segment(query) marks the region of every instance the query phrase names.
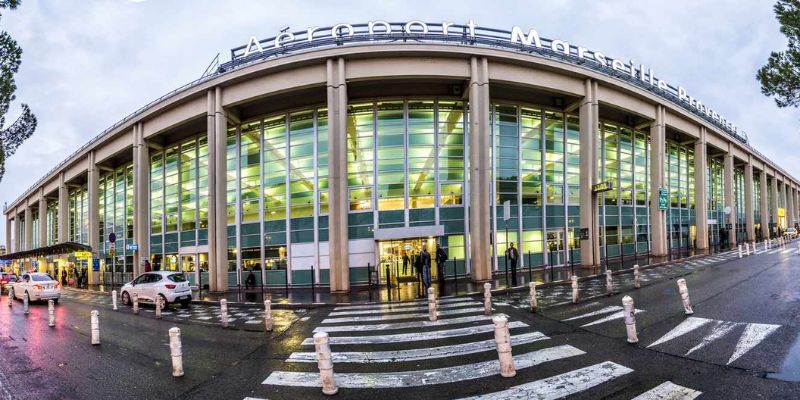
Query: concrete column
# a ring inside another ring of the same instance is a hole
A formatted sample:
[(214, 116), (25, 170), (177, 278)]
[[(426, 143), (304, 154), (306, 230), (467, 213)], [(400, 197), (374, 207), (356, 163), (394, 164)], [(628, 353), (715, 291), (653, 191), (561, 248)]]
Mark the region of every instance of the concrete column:
[(582, 240), (580, 245), (581, 265), (587, 267), (598, 266), (600, 258), (597, 195), (592, 191), (592, 187), (597, 181), (597, 138), (598, 120), (597, 83), (588, 79), (584, 83), (585, 96), (581, 103), (579, 110), (580, 145), (580, 229), (588, 229), (589, 239)]
[(786, 222), (786, 226), (782, 228), (784, 229), (789, 226), (789, 205), (787, 195), (787, 181), (785, 175), (781, 183), (781, 189), (780, 193), (781, 199), (783, 205), (785, 218)]
[[(99, 258), (99, 242), (100, 244), (99, 232), (99, 172), (96, 165), (95, 152), (91, 151), (88, 155), (87, 188), (88, 196), (88, 243), (92, 250), (92, 258)], [(87, 276), (89, 285), (98, 282), (98, 272), (94, 272), (92, 266), (93, 260), (89, 260), (89, 264), (87, 270), (89, 272)]]
[(14, 251), (17, 252), (24, 250), (24, 246), (22, 234), (22, 230), (23, 222), (21, 217), (20, 219), (20, 213), (17, 209), (15, 217), (15, 247)]
[(726, 223), (730, 225), (730, 229), (728, 231), (728, 237), (729, 245), (732, 246), (736, 243), (736, 224), (737, 216), (734, 192), (734, 182), (733, 178), (734, 174), (734, 164), (733, 155), (729, 143), (729, 151), (724, 155), (723, 170), (724, 202), (725, 206), (730, 207), (730, 213), (725, 217)]
[(492, 263), (489, 255), (489, 247), (491, 242), (490, 213), (492, 204), (489, 193), (491, 185), (490, 140), (491, 130), (489, 118), (490, 114), (490, 103), (488, 62), (486, 58), (473, 57), (470, 61), (469, 113), (469, 170), (470, 200), (469, 209), (471, 275), (474, 282), (482, 282), (492, 279)]
[(795, 212), (795, 206), (794, 191), (793, 184), (789, 182), (789, 186), (787, 189), (787, 200), (788, 204), (787, 215), (788, 215), (787, 220), (787, 227), (794, 227), (795, 219), (796, 219)]
[(665, 146), (665, 111), (662, 105), (656, 106), (656, 119), (651, 126), (650, 133), (651, 148), (650, 159), (650, 173), (651, 189), (650, 198), (651, 246), (651, 254), (656, 257), (667, 255), (666, 211), (658, 208), (659, 192), (659, 188), (665, 187), (664, 180)]
[(6, 249), (7, 253), (10, 253), (14, 252), (12, 237), (12, 223), (13, 219), (8, 218), (8, 216), (6, 216)]
[(216, 229), (214, 233), (216, 240), (215, 244), (216, 248), (216, 290), (221, 292), (228, 290), (227, 231), (226, 189), (227, 173), (226, 169), (227, 121), (222, 105), (222, 87), (216, 87), (214, 95), (215, 149), (215, 163), (216, 185), (215, 189), (216, 195), (214, 203), (209, 203), (209, 207), (213, 205), (215, 209)]
[(774, 174), (772, 179), (771, 186), (771, 196), (772, 194), (771, 203), (771, 209), (772, 209), (770, 221), (771, 222), (776, 224), (775, 227), (771, 230), (770, 234), (773, 235), (777, 234), (778, 212), (778, 185), (777, 174)]
[(38, 241), (39, 243), (39, 247), (47, 247), (47, 200), (44, 195), (44, 190), (40, 188), (40, 196), (38, 204), (39, 234)]
[(695, 245), (697, 250), (707, 250), (709, 245), (708, 230), (708, 205), (707, 182), (706, 176), (707, 170), (707, 158), (706, 129), (701, 126), (700, 137), (695, 143), (694, 152), (694, 177), (695, 211), (696, 241)]
[(744, 197), (745, 207), (745, 218), (747, 241), (755, 241), (754, 210), (754, 197), (753, 174), (752, 156), (748, 156), (749, 160), (745, 167)]
[(24, 222), (25, 226), (24, 237), (24, 250), (31, 250), (33, 247), (33, 221), (32, 210), (31, 206), (28, 204), (26, 199), (26, 205), (24, 211), (25, 218)]
[(133, 126), (133, 157), (134, 179), (134, 228), (133, 226), (134, 243), (138, 245), (138, 251), (134, 252), (133, 261), (133, 271), (135, 276), (144, 272), (143, 261), (150, 259), (150, 223), (149, 219), (150, 199), (150, 170), (149, 149), (144, 140), (143, 133), (143, 124), (139, 123)]
[[(216, 138), (215, 107), (215, 89), (210, 89), (207, 93), (207, 126), (208, 160), (208, 237), (209, 249), (208, 262), (209, 290), (213, 292), (217, 290), (217, 282), (215, 278), (217, 274), (218, 250), (216, 233), (217, 229), (216, 209), (217, 199), (216, 167), (217, 163), (216, 157), (217, 153)], [(225, 191), (225, 182), (223, 181), (221, 185)], [(223, 159), (222, 170), (226, 165)], [(226, 229), (225, 225), (222, 229)]]
[(57, 235), (59, 243), (66, 243), (69, 239), (68, 221), (69, 215), (69, 200), (68, 189), (66, 185), (64, 173), (62, 172), (59, 176), (58, 201), (58, 233)]
[(762, 164), (762, 169), (759, 176), (760, 192), (760, 207), (761, 233), (763, 238), (769, 237), (769, 218), (768, 201), (767, 180), (767, 176), (766, 172)]
[(347, 104), (348, 100), (345, 70), (345, 62), (343, 58), (327, 60), (326, 66), (329, 139), (329, 251), (330, 289), (332, 293), (346, 293), (350, 291), (349, 264), (349, 245), (348, 224), (349, 202), (347, 174)]

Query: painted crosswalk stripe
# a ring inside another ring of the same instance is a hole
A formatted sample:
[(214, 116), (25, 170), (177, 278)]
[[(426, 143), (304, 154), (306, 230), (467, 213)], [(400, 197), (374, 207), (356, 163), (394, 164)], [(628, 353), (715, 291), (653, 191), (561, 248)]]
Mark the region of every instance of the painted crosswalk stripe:
[(479, 315), (475, 316), (471, 316), (447, 319), (441, 319), (434, 321), (427, 320), (396, 323), (375, 324), (365, 325), (352, 325), (330, 326), (318, 327), (313, 330), (314, 333), (319, 332), (358, 332), (383, 330), (402, 329), (423, 328), (478, 322), (491, 320), (493, 316)]
[[(416, 307), (422, 304), (427, 304), (427, 299), (423, 300), (418, 300), (400, 303), (379, 303), (363, 305), (345, 306), (339, 306), (333, 309), (334, 311), (355, 310), (380, 309), (388, 309), (410, 307)], [(476, 303), (475, 299), (467, 298), (447, 298), (445, 299), (438, 299), (438, 304), (463, 303)]]
[[(494, 338), (483, 341), (429, 348), (410, 349), (394, 351), (360, 352), (332, 352), (331, 356), (334, 363), (384, 363), (436, 359), (477, 353), (496, 349), (496, 344)], [(521, 345), (549, 339), (550, 338), (539, 332), (533, 332), (517, 335), (511, 335), (511, 341), (513, 345)], [(316, 352), (293, 352), (285, 362), (293, 362), (316, 363)]]
[(666, 381), (660, 385), (636, 397), (631, 400), (691, 400), (701, 395), (702, 392), (684, 387), (673, 383), (670, 381)]
[(781, 326), (779, 325), (750, 323), (746, 327), (739, 340), (734, 351), (727, 364), (729, 364), (736, 360), (756, 346), (760, 343), (767, 337), (776, 331)]
[[(624, 318), (624, 311), (619, 311), (598, 320), (581, 325), (582, 328), (586, 327), (600, 324), (608, 322), (613, 320), (620, 319)], [(644, 311), (636, 308), (633, 314), (638, 314)]]
[(605, 314), (617, 311), (622, 310), (622, 306), (609, 306), (602, 309), (587, 313), (577, 316), (569, 318), (562, 320), (563, 322), (579, 319)]
[(695, 317), (688, 317), (687, 319), (647, 347), (652, 347), (686, 334), (712, 321), (711, 319)]
[[(498, 361), (494, 359), (488, 361), (428, 370), (393, 372), (352, 373), (336, 373), (336, 381), (339, 387), (348, 388), (394, 388), (443, 384), (487, 377), (500, 374), (500, 367)], [(585, 352), (572, 346), (562, 345), (513, 356), (517, 371), (547, 362), (585, 354)], [(262, 384), (286, 386), (317, 387), (321, 386), (318, 372), (301, 372), (275, 371)]]
[(546, 400), (558, 399), (581, 392), (634, 371), (624, 366), (608, 361), (562, 374), (516, 386), (503, 391), (461, 399), (462, 400), (495, 400), (514, 399), (525, 400), (529, 399)]
[[(418, 312), (390, 315), (360, 316), (329, 318), (324, 319), (321, 323), (326, 324), (340, 323), (359, 322), (382, 321), (421, 318), (428, 318), (427, 307), (425, 313)], [(475, 307), (471, 308), (440, 311), (436, 314), (440, 316), (455, 315), (460, 315), (480, 312), (484, 312), (484, 307)]]
[[(334, 311), (328, 314), (328, 317), (378, 314), (404, 313), (408, 313), (416, 311), (427, 312), (428, 308), (427, 304), (423, 305), (417, 305), (410, 307), (395, 308), (382, 310), (383, 309), (362, 310), (340, 311)], [(438, 306), (438, 309), (452, 309), (468, 307), (473, 307), (482, 304), (474, 301), (468, 301), (470, 302), (442, 304)]]
[(782, 251), (783, 254), (787, 254), (793, 251), (791, 250), (793, 249), (786, 249)]
[[(426, 332), (419, 332), (387, 335), (383, 334), (366, 336), (331, 336), (329, 339), (331, 345), (362, 344), (379, 344), (403, 342), (421, 341), (442, 339), (463, 336), (469, 336), (482, 333), (493, 332), (494, 326), (490, 324), (478, 326), (446, 330), (442, 330)], [(509, 329), (527, 327), (528, 325), (519, 321), (513, 321), (509, 323)], [(310, 346), (314, 345), (313, 338), (306, 338), (301, 344)]]
[(702, 339), (701, 343), (695, 346), (686, 353), (687, 356), (692, 353), (703, 348), (717, 340), (723, 337), (730, 332), (740, 324), (734, 322), (724, 321), (714, 321), (714, 325), (711, 329), (710, 333)]

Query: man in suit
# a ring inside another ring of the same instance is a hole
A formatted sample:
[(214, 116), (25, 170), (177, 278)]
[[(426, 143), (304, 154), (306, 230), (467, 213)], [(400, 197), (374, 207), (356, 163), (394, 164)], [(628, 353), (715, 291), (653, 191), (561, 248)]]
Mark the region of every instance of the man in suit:
[(506, 257), (511, 266), (512, 286), (517, 286), (517, 263), (519, 258), (519, 254), (517, 250), (514, 246), (514, 243), (512, 242), (509, 247), (506, 251)]

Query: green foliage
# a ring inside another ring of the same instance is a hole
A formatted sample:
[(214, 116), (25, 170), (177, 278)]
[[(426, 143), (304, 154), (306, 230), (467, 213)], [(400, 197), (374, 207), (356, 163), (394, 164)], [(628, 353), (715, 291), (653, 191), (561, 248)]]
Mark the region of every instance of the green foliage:
[[(5, 173), (5, 162), (27, 138), (31, 136), (35, 130), (37, 123), (37, 119), (26, 104), (21, 105), (22, 114), (12, 123), (6, 126), (6, 115), (12, 102), (16, 99), (15, 92), (17, 88), (13, 77), (18, 71), (21, 62), (22, 50), (14, 39), (6, 32), (0, 32), (0, 181)], [(21, 0), (0, 0), (0, 9), (15, 9), (21, 4)]]
[(774, 96), (776, 103), (779, 107), (800, 106), (800, 0), (779, 0), (774, 9), (777, 19), (780, 24), (780, 31), (788, 38), (788, 45), (786, 50), (781, 52), (772, 52), (765, 66), (759, 69), (757, 73), (757, 78), (761, 84), (762, 93), (768, 96)]

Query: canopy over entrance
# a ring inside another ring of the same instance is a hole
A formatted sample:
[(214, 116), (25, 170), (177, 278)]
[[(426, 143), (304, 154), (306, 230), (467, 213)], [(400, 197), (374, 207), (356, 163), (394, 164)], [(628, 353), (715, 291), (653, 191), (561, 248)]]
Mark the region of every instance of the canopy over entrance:
[(71, 253), (77, 251), (92, 251), (91, 247), (86, 245), (74, 242), (63, 242), (55, 245), (8, 254), (0, 256), (0, 260), (14, 260), (28, 258), (42, 257), (51, 255), (55, 255)]

